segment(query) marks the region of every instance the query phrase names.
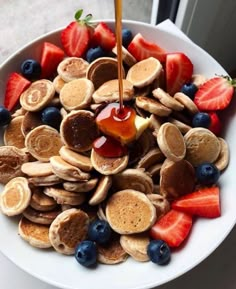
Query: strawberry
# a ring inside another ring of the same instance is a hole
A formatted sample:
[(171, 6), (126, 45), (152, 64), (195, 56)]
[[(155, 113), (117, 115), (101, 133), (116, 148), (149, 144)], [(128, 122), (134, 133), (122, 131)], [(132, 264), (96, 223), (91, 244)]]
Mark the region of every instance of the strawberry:
[(23, 92), (31, 83), (31, 82), (19, 74), (15, 72), (11, 73), (7, 81), (6, 86), (6, 90), (5, 94), (4, 103), (5, 108), (9, 110), (10, 111), (14, 108), (18, 101), (20, 96)]
[(233, 96), (234, 92), (234, 88), (235, 84), (233, 80), (232, 80), (227, 77), (215, 77), (210, 79), (200, 86), (196, 94), (195, 93), (194, 101), (197, 106), (200, 110), (221, 110), (227, 107), (229, 104)]
[(139, 33), (133, 38), (133, 39), (129, 45), (128, 47), (128, 51), (135, 57), (137, 61), (140, 61), (150, 57), (154, 57), (158, 59), (161, 62), (165, 62), (166, 56), (166, 54), (165, 50), (156, 44), (148, 41)]
[(166, 65), (165, 69), (166, 73), (166, 88), (167, 92), (171, 95), (173, 95), (180, 90), (183, 85), (184, 84), (190, 82), (193, 72), (193, 65), (190, 59), (183, 53), (182, 53), (176, 52), (178, 53), (171, 53), (167, 54), (166, 59)]
[(210, 125), (208, 129), (213, 132), (216, 136), (220, 136), (222, 128), (222, 125), (220, 120), (219, 117), (216, 112), (208, 112), (208, 113), (210, 117), (211, 121)]
[(189, 194), (185, 195), (174, 201), (171, 205), (173, 209), (193, 215), (195, 215), (208, 218), (213, 218), (218, 217), (221, 215), (220, 204), (219, 191), (219, 187), (215, 186), (211, 187), (207, 187), (199, 189), (199, 190)]
[(189, 233), (191, 229), (192, 225), (192, 218), (189, 214), (172, 209), (167, 213), (167, 214), (162, 217), (154, 224), (150, 230), (150, 234), (153, 239), (160, 239), (164, 241), (171, 247), (177, 247), (185, 240)]
[(47, 78), (51, 77), (56, 70), (58, 65), (63, 59), (65, 55), (63, 50), (57, 46), (53, 44), (48, 42), (44, 42), (43, 45), (40, 63), (41, 65), (42, 72), (41, 74), (41, 78)]
[(107, 25), (106, 23), (102, 22), (101, 22), (95, 27), (94, 32), (92, 39), (92, 42), (94, 46), (100, 46), (105, 50), (110, 51), (115, 46), (116, 42), (115, 34), (113, 32)]
[(92, 25), (90, 21), (92, 17), (91, 13), (84, 18), (86, 19), (81, 20), (80, 17), (82, 16), (83, 10), (80, 10), (76, 12), (75, 17), (76, 21), (71, 22), (61, 33), (61, 41), (65, 51), (68, 56), (80, 57), (84, 55), (89, 46), (91, 38), (91, 33)]

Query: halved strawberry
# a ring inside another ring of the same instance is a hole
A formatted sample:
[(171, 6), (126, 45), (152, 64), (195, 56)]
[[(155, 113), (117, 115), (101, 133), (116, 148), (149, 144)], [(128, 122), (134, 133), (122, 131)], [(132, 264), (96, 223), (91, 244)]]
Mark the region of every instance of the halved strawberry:
[(185, 240), (189, 233), (191, 229), (192, 225), (192, 218), (189, 214), (172, 209), (170, 211), (155, 223), (152, 227), (150, 231), (150, 234), (153, 239), (160, 239), (164, 241), (171, 247), (177, 247)]
[(234, 92), (234, 85), (235, 85), (234, 81), (226, 77), (227, 78), (221, 77), (214, 77), (205, 82), (204, 84), (200, 86), (196, 94), (195, 93), (194, 101), (197, 106), (200, 110), (221, 110), (227, 107), (229, 104), (233, 96)]
[(101, 22), (95, 27), (94, 32), (92, 39), (92, 41), (93, 45), (97, 46), (101, 46), (104, 50), (106, 50), (110, 51), (115, 46), (116, 42), (115, 34), (113, 32), (108, 26), (106, 23), (102, 22)]
[(84, 55), (84, 54), (88, 48), (90, 43), (91, 35), (92, 23), (91, 25), (90, 21), (92, 17), (91, 14), (90, 14), (85, 17), (86, 18), (81, 20), (80, 18), (84, 10), (80, 10), (76, 12), (75, 17), (76, 21), (71, 22), (61, 33), (61, 41), (65, 51), (68, 56), (80, 57)]
[(171, 206), (172, 206), (173, 209), (193, 215), (195, 215), (208, 218), (215, 218), (220, 216), (221, 215), (220, 204), (220, 198), (219, 187), (215, 186), (213, 187), (207, 187), (181, 197), (173, 202)]
[(53, 44), (48, 42), (44, 42), (43, 44), (41, 58), (40, 62), (42, 70), (41, 77), (42, 78), (48, 78), (52, 76), (56, 71), (58, 65), (63, 59), (65, 55), (64, 51), (59, 47)]
[(31, 83), (31, 82), (19, 74), (15, 72), (11, 73), (8, 79), (6, 84), (6, 88), (4, 102), (4, 106), (10, 111), (14, 108), (18, 101), (20, 96), (23, 92)]
[(140, 61), (147, 58), (152, 57), (156, 58), (161, 62), (165, 62), (166, 56), (166, 51), (162, 48), (156, 44), (152, 42), (147, 41), (139, 32), (133, 39), (129, 45), (128, 47), (128, 51), (135, 57), (137, 61)]
[(165, 69), (166, 73), (166, 88), (167, 92), (171, 95), (173, 95), (180, 90), (183, 85), (184, 84), (190, 82), (193, 72), (193, 65), (190, 59), (183, 53), (178, 52), (176, 53), (168, 53), (166, 57), (166, 65)]
[(209, 115), (211, 120), (210, 127), (208, 129), (213, 132), (216, 136), (220, 136), (222, 128), (222, 125), (220, 120), (219, 117), (216, 112), (208, 112)]

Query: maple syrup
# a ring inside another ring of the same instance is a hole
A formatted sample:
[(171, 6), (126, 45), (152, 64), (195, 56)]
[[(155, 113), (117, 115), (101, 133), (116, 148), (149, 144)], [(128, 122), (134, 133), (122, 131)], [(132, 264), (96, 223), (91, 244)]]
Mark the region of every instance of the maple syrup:
[[(98, 140), (94, 142), (93, 147), (97, 152), (99, 154), (105, 157), (109, 155), (113, 157), (118, 157), (128, 152), (123, 145), (128, 143), (134, 140), (136, 136), (136, 132), (135, 119), (136, 115), (135, 110), (130, 107), (124, 106), (123, 101), (123, 75), (122, 62), (123, 64), (122, 55), (122, 0), (114, 0), (115, 12), (115, 24), (116, 40), (117, 50), (118, 72), (119, 94), (119, 103), (112, 103), (108, 104), (105, 108), (100, 111), (96, 118), (96, 122), (99, 128), (106, 136), (98, 141)], [(107, 137), (107, 136), (111, 136), (113, 138)]]

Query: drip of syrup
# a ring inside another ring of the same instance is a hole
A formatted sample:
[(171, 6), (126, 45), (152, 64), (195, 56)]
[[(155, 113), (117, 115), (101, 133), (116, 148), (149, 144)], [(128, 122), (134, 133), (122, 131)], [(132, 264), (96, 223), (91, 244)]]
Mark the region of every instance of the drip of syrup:
[(110, 136), (116, 140), (116, 143), (110, 137), (105, 137), (103, 145), (99, 148), (98, 142), (94, 141), (93, 147), (97, 152), (99, 154), (105, 157), (105, 156), (120, 157), (120, 153), (124, 154), (128, 151), (122, 146), (132, 141), (136, 138), (136, 132), (135, 119), (136, 115), (135, 110), (129, 107), (124, 106), (123, 101), (123, 85), (122, 62), (122, 0), (114, 0), (115, 10), (115, 17), (116, 23), (115, 27), (116, 33), (117, 57), (118, 65), (118, 72), (119, 94), (119, 103), (111, 103), (107, 105), (104, 109), (100, 111), (96, 118), (96, 122), (99, 128), (106, 136)]
[(109, 136), (101, 136), (94, 141), (93, 146), (94, 149), (98, 154), (103, 156), (104, 157), (112, 158), (115, 157), (121, 157), (127, 154), (127, 148), (124, 146), (120, 144), (120, 142)]

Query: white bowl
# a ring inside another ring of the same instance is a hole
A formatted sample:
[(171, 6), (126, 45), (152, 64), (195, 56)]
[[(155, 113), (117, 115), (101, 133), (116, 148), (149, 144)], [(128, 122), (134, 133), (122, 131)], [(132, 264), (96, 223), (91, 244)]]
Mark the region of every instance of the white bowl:
[[(0, 251), (18, 266), (30, 274), (57, 287), (73, 289), (89, 289), (93, 288), (100, 289), (138, 289), (149, 288), (163, 284), (183, 274), (197, 265), (216, 249), (222, 242), (234, 226), (236, 218), (236, 212), (235, 207), (236, 201), (234, 171), (236, 160), (236, 155), (235, 151), (236, 143), (235, 133), (236, 121), (235, 113), (230, 109), (223, 113), (223, 120), (225, 127), (224, 136), (232, 150), (230, 156), (230, 163), (227, 169), (220, 178), (222, 217), (210, 220), (199, 218), (195, 221), (190, 235), (188, 239), (182, 247), (172, 253), (171, 262), (165, 266), (158, 266), (150, 262), (140, 263), (135, 261), (130, 258), (124, 263), (117, 265), (100, 265), (95, 269), (87, 269), (79, 265), (73, 257), (61, 255), (51, 250), (43, 251), (30, 246), (17, 235), (17, 224), (18, 220), (0, 214)], [(212, 77), (216, 74), (221, 75), (226, 75), (226, 71), (210, 56), (200, 48), (194, 44), (172, 34), (161, 31), (157, 28), (147, 24), (131, 21), (123, 21), (123, 27), (130, 28), (134, 35), (139, 32), (143, 34), (145, 38), (158, 44), (170, 52), (181, 51), (187, 54), (194, 64), (194, 73), (198, 73), (203, 74), (208, 77)], [(2, 64), (0, 72), (0, 96), (3, 97), (5, 89), (5, 83), (10, 72), (19, 71), (20, 63), (27, 58), (34, 58), (39, 59), (41, 45), (45, 40), (60, 45), (60, 29), (41, 37), (35, 40), (18, 51)], [(110, 20), (107, 21), (110, 27), (114, 28), (114, 22)], [(1, 104), (4, 98), (0, 98)]]

